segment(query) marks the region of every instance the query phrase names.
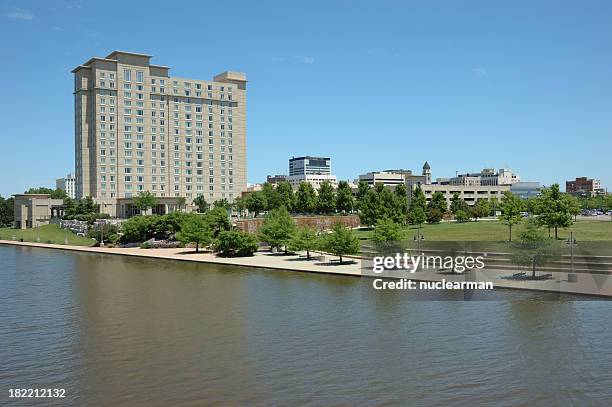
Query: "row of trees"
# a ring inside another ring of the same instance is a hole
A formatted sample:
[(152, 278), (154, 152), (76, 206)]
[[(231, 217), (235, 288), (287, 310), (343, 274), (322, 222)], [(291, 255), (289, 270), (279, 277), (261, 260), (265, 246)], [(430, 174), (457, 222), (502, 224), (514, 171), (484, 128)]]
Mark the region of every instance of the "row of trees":
[(261, 241), (267, 243), (273, 248), (279, 250), (284, 250), (286, 254), (289, 250), (306, 251), (308, 260), (310, 257), (310, 252), (314, 250), (322, 250), (339, 256), (341, 264), (343, 255), (355, 254), (359, 252), (359, 241), (350, 228), (348, 228), (339, 223), (335, 224), (330, 233), (320, 233), (315, 229), (307, 226), (297, 227), (286, 208), (282, 205), (281, 207), (270, 211), (267, 215), (259, 231), (259, 236)]
[(346, 181), (340, 181), (336, 190), (329, 181), (322, 182), (317, 192), (309, 182), (301, 182), (296, 192), (288, 181), (282, 181), (277, 186), (267, 183), (263, 184), (262, 189), (249, 194), (244, 198), (237, 198), (235, 204), (236, 209), (241, 212), (246, 208), (256, 216), (262, 212), (267, 212), (284, 207), (288, 212), (296, 214), (323, 214), (328, 215), (336, 213), (348, 214), (352, 212), (355, 204), (351, 188)]
[[(222, 256), (241, 256), (252, 255), (256, 249), (259, 241), (267, 243), (274, 249), (287, 251), (305, 250), (309, 259), (312, 250), (323, 250), (338, 255), (342, 263), (342, 256), (359, 253), (359, 241), (350, 229), (339, 224), (335, 225), (330, 233), (319, 233), (316, 229), (307, 227), (297, 227), (289, 213), (284, 206), (270, 211), (266, 216), (257, 236), (241, 232), (233, 229), (226, 208), (219, 202), (204, 214), (175, 212), (167, 215), (134, 216), (122, 224), (121, 243), (129, 243), (144, 242), (152, 238), (163, 239), (176, 239), (186, 244), (195, 243), (197, 253), (201, 247), (210, 246)], [(106, 239), (110, 239), (108, 231)]]

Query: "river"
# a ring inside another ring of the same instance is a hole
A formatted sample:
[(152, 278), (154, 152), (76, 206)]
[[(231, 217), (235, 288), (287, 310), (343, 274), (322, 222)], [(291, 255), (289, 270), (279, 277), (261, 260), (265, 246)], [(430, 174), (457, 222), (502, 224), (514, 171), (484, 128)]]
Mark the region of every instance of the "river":
[[(372, 290), (370, 280), (350, 277), (271, 271), (171, 261), (0, 245), (0, 405), (147, 406), (257, 405), (266, 406), (373, 405), (452, 406), (582, 405), (609, 406), (612, 399), (612, 303), (600, 299), (505, 290), (495, 291), (476, 301), (464, 301), (461, 293), (440, 292), (426, 301), (409, 291), (393, 292)], [(64, 388), (65, 399), (8, 399), (10, 388)]]

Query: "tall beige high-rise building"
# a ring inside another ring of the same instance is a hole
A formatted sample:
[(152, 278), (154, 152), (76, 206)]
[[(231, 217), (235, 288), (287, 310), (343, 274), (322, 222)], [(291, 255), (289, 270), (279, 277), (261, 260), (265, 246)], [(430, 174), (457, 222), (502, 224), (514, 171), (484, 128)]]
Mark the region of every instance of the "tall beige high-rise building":
[(170, 67), (150, 64), (151, 55), (115, 51), (104, 58), (93, 58), (73, 70), (75, 81), (75, 136), (76, 198), (90, 196), (101, 205), (101, 210), (122, 217), (133, 213), (132, 198), (145, 191), (149, 191), (158, 197), (159, 205), (153, 211), (163, 213), (182, 196), (189, 206), (197, 195), (202, 195), (208, 203), (224, 198), (231, 201), (246, 189), (246, 75), (238, 72), (224, 72), (207, 81), (169, 76)]

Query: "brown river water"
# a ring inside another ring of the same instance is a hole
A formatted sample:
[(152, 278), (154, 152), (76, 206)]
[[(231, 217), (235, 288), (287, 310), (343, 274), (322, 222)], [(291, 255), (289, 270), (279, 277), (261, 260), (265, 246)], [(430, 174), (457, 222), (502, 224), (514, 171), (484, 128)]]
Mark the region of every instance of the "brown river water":
[[(464, 301), (462, 293), (440, 292), (425, 300), (410, 292), (373, 291), (370, 279), (252, 269), (42, 249), (0, 246), (0, 405), (141, 406), (205, 406), (209, 405), (252, 406), (566, 406), (612, 406), (612, 302), (560, 295), (503, 290), (491, 292), (476, 301)], [(67, 397), (61, 399), (9, 399), (9, 388), (63, 388)]]

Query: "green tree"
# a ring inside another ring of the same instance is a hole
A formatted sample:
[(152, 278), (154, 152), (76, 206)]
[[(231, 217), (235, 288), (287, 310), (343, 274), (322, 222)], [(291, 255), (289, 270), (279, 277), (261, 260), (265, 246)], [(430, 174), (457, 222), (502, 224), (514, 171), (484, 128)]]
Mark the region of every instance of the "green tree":
[(373, 241), (378, 253), (399, 252), (400, 250), (400, 243), (405, 236), (404, 230), (403, 230), (401, 225), (387, 218), (385, 219), (379, 219), (376, 224), (372, 237), (372, 241)]
[(455, 220), (460, 223), (468, 222), (470, 219), (470, 215), (468, 211), (464, 210), (460, 210), (455, 213)]
[(420, 186), (421, 185), (417, 185), (412, 194), (409, 207), (408, 214), (407, 218), (409, 223), (414, 224), (419, 224), (423, 223), (426, 219), (426, 198)]
[(336, 223), (333, 227), (331, 232), (323, 237), (323, 244), (324, 250), (335, 255), (339, 256), (340, 263), (342, 264), (343, 260), (342, 256), (356, 254), (359, 252), (359, 241), (351, 229), (344, 226), (340, 223)]
[(489, 200), (484, 199), (479, 199), (476, 203), (471, 209), (471, 214), (477, 222), (479, 218), (490, 216), (491, 208), (488, 201)]
[(247, 209), (246, 204), (246, 199), (242, 197), (238, 197), (234, 199), (233, 206), (234, 210), (237, 212), (239, 217), (242, 217), (246, 209)]
[(363, 181), (359, 181), (356, 196), (356, 208), (361, 211), (361, 204), (370, 189), (371, 189), (367, 182)]
[(142, 212), (143, 212), (151, 208), (157, 204), (157, 200), (155, 196), (149, 191), (145, 191), (140, 193), (133, 200), (134, 205)]
[[(563, 196), (566, 201), (569, 213), (573, 216), (574, 216), (574, 220), (577, 220), (577, 214), (578, 216), (581, 212), (581, 204), (578, 198), (570, 194), (566, 194)], [(603, 209), (603, 204), (602, 207)]]
[(379, 194), (372, 188), (368, 188), (366, 191), (364, 196), (359, 200), (359, 215), (361, 224), (368, 226), (372, 226), (376, 223), (378, 219), (382, 219), (380, 211), (381, 206), (379, 198)]
[(298, 190), (296, 194), (296, 208), (297, 212), (304, 213), (313, 213), (317, 206), (317, 196), (315, 191), (313, 187), (310, 183), (304, 181), (299, 184)]
[(209, 206), (209, 205), (206, 201), (203, 195), (199, 195), (193, 200), (193, 204), (197, 206), (197, 212), (200, 213), (204, 213), (208, 210)]
[(542, 195), (540, 198), (540, 206), (539, 215), (537, 218), (539, 224), (546, 225), (549, 229), (553, 228), (555, 232), (555, 239), (558, 239), (558, 228), (567, 228), (573, 223), (568, 202), (560, 191), (558, 184), (553, 184), (551, 188), (543, 190)]
[(260, 239), (268, 243), (271, 247), (279, 249), (284, 246), (286, 254), (287, 252), (288, 245), (296, 229), (295, 223), (284, 206), (279, 207), (281, 208), (274, 209), (267, 214), (262, 225), (259, 230)]
[(447, 203), (445, 197), (443, 193), (439, 191), (436, 191), (432, 196), (432, 197), (428, 205), (428, 209), (438, 209), (442, 215), (447, 212)]
[(0, 196), (0, 227), (4, 226), (8, 227), (13, 226), (14, 222), (14, 198), (11, 197), (6, 199)]
[(275, 187), (267, 182), (262, 185), (262, 189), (261, 191), (264, 197), (265, 197), (266, 205), (265, 211), (269, 211), (279, 208), (281, 206), (282, 202), (281, 196)]
[(198, 253), (200, 245), (205, 246), (212, 241), (212, 234), (209, 226), (202, 216), (195, 214), (188, 214), (183, 221), (180, 232), (177, 235), (177, 239), (186, 244), (192, 243), (196, 243), (196, 253)]
[(452, 197), (450, 207), (450, 211), (455, 215), (456, 215), (458, 211), (462, 211), (466, 212), (470, 210), (468, 206), (464, 200), (460, 198), (459, 193), (455, 192)]
[(215, 200), (213, 203), (213, 207), (219, 207), (225, 209), (226, 211), (230, 209), (232, 205), (229, 202), (226, 198), (222, 198), (222, 199)]
[(336, 195), (333, 187), (331, 183), (327, 181), (322, 182), (319, 188), (318, 194), (317, 207), (319, 213), (326, 214), (328, 215), (333, 213), (335, 209), (336, 203)]
[(257, 240), (254, 235), (235, 230), (226, 230), (220, 232), (213, 246), (215, 251), (222, 257), (241, 257), (252, 256), (258, 248)]
[(352, 212), (355, 204), (353, 194), (351, 189), (347, 181), (339, 181), (336, 193), (336, 208), (338, 212), (346, 214)]
[(443, 213), (436, 207), (432, 207), (428, 209), (426, 217), (427, 217), (427, 222), (431, 224), (435, 224), (440, 223), (443, 217)]
[(410, 224), (415, 225), (415, 224), (419, 225), (423, 223), (427, 220), (427, 215), (425, 211), (422, 207), (418, 206), (416, 206), (410, 209), (408, 214), (407, 219)]
[(213, 238), (216, 238), (223, 231), (231, 230), (232, 226), (227, 209), (221, 206), (216, 206), (207, 212), (204, 216), (204, 218), (210, 229), (212, 233)]
[(79, 200), (76, 205), (75, 210), (77, 215), (80, 214), (84, 215), (91, 214), (98, 212), (99, 207), (93, 200), (93, 199), (90, 195)]
[(524, 229), (519, 235), (519, 241), (513, 244), (513, 248), (512, 261), (519, 266), (529, 266), (532, 270), (532, 277), (536, 277), (536, 267), (544, 265), (549, 262), (553, 255), (551, 240), (544, 235), (537, 227), (537, 223), (533, 221), (529, 221)]
[(523, 218), (521, 217), (522, 204), (519, 198), (515, 195), (509, 191), (505, 191), (501, 201), (501, 214), (498, 218), (503, 224), (508, 226), (509, 230), (509, 241), (512, 241), (512, 227), (517, 224), (521, 223)]
[(293, 234), (289, 243), (289, 249), (296, 251), (300, 251), (304, 250), (307, 254), (307, 259), (310, 260), (310, 252), (319, 248), (320, 246), (320, 240), (315, 229), (307, 226), (303, 226), (296, 229), (295, 233)]
[(394, 211), (398, 212), (397, 213), (397, 217), (402, 220), (399, 222), (402, 223), (406, 218), (408, 211), (408, 196), (405, 184), (398, 184), (393, 191), (395, 195), (396, 199)]
[(253, 213), (255, 218), (261, 212), (265, 210), (266, 206), (267, 206), (265, 198), (261, 191), (255, 191), (248, 194), (245, 199), (245, 204), (248, 210)]
[(284, 206), (292, 214), (295, 210), (295, 196), (292, 185), (287, 181), (282, 181), (277, 184), (276, 190), (280, 197), (280, 205)]

